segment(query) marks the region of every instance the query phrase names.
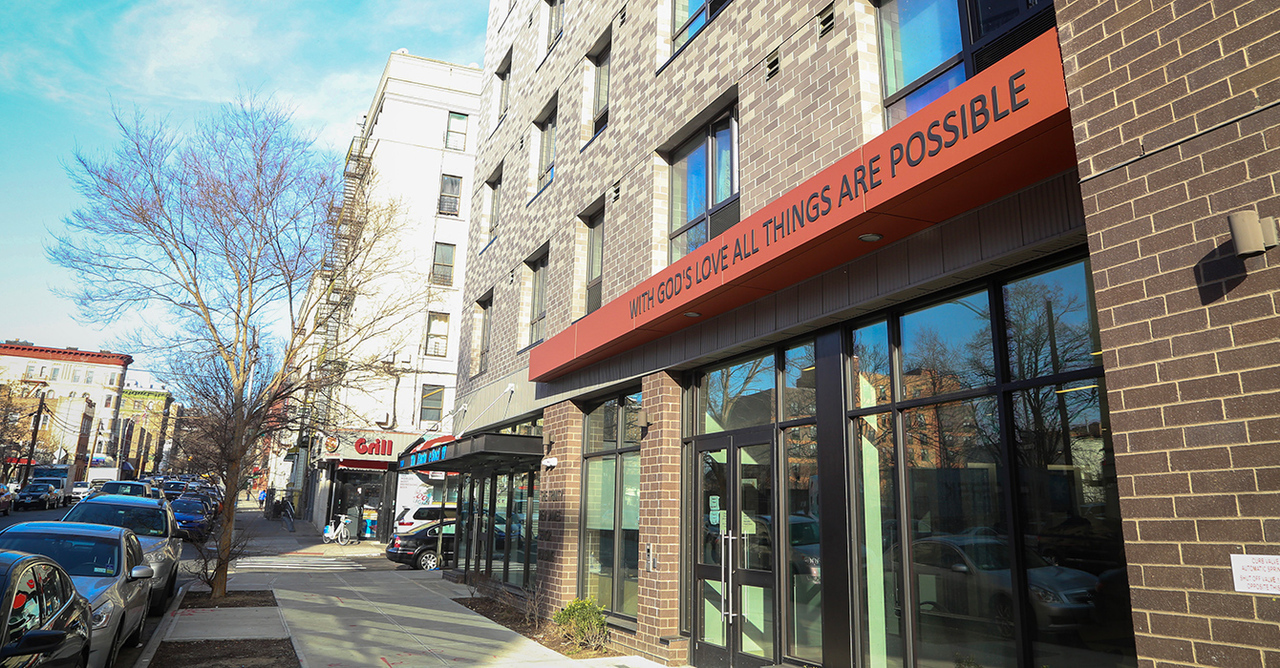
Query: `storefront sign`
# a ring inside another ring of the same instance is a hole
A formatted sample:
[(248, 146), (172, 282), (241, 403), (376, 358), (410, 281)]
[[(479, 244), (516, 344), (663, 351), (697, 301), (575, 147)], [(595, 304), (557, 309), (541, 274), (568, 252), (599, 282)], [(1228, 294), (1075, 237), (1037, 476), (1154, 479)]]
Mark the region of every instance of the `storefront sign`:
[(1231, 554), (1231, 560), (1235, 591), (1242, 592), (1280, 595), (1280, 556)]
[(417, 439), (418, 435), (393, 432), (382, 432), (347, 430), (341, 430), (325, 436), (322, 442), (321, 455), (322, 459), (363, 460), (385, 462), (394, 461), (397, 455)]
[[(617, 299), (605, 305), (530, 351), (530, 379), (545, 381), (731, 309), (808, 278), (885, 245), (1075, 166), (1075, 157), (1056, 31), (1051, 30), (903, 121)], [(880, 235), (873, 244), (856, 240), (865, 232)]]

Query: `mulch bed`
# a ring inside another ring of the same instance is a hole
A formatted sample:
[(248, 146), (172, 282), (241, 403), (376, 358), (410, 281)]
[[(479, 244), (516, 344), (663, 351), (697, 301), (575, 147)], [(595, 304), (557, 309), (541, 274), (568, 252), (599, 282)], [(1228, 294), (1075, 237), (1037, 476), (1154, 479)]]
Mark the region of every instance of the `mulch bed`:
[(599, 650), (591, 650), (583, 649), (573, 641), (565, 639), (557, 633), (555, 625), (546, 620), (539, 620), (533, 624), (526, 621), (523, 612), (491, 598), (482, 597), (452, 599), (467, 608), (544, 646), (571, 658), (580, 659), (623, 656), (623, 654), (609, 649)]
[(290, 639), (254, 639), (250, 640), (216, 640), (161, 643), (151, 662), (152, 666), (181, 666), (188, 668), (302, 668)]
[(260, 607), (274, 607), (278, 605), (272, 590), (253, 590), (251, 591), (228, 591), (226, 596), (216, 600), (210, 599), (211, 592), (205, 591), (188, 591), (182, 599), (179, 609), (202, 608), (237, 608)]

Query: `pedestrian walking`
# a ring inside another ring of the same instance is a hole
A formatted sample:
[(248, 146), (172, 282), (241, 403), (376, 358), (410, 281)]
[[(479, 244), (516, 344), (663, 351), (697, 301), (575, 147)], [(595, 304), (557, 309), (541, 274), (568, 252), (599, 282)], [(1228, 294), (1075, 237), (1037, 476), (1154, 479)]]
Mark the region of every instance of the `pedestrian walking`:
[(267, 496), (266, 489), (259, 491), (258, 500), (260, 509), (264, 508)]

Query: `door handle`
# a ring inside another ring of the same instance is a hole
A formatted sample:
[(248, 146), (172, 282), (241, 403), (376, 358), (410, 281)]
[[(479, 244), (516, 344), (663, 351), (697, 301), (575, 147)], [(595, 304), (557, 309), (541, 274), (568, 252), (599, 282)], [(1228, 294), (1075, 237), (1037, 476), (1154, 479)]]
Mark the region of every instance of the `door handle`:
[(722, 560), (723, 572), (722, 587), (724, 591), (724, 608), (723, 615), (730, 624), (737, 615), (734, 611), (734, 597), (733, 592), (734, 588), (733, 577), (733, 543), (738, 537), (727, 531), (724, 535), (724, 547), (722, 551)]

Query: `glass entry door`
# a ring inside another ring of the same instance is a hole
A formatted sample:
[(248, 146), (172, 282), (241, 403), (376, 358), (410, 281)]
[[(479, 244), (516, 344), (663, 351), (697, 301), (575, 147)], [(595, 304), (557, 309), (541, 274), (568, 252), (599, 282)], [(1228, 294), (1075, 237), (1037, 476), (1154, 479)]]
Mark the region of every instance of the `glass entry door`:
[(776, 566), (775, 535), (780, 540), (784, 534), (776, 525), (772, 428), (763, 428), (695, 441), (695, 458), (697, 511), (696, 528), (697, 533), (694, 586), (695, 605), (694, 664), (700, 668), (715, 667), (752, 668), (776, 663), (775, 585)]

